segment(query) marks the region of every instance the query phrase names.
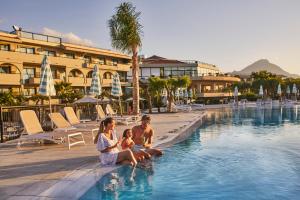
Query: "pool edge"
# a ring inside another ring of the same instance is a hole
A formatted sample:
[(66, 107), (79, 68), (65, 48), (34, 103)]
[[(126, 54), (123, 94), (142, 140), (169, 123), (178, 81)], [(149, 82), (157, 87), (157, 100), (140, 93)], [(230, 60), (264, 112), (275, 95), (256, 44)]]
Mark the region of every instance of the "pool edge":
[[(101, 168), (100, 163), (94, 163), (92, 164), (87, 164), (82, 166), (71, 172), (49, 188), (38, 195), (40, 197), (45, 197), (57, 199), (78, 199), (90, 188), (99, 180), (106, 174), (122, 166), (102, 167)], [(207, 114), (207, 113), (204, 109), (204, 112), (199, 113), (199, 116), (195, 119), (188, 125), (182, 129), (177, 133), (155, 144), (154, 147), (163, 148), (169, 147), (175, 144), (183, 141), (189, 137), (203, 122)]]

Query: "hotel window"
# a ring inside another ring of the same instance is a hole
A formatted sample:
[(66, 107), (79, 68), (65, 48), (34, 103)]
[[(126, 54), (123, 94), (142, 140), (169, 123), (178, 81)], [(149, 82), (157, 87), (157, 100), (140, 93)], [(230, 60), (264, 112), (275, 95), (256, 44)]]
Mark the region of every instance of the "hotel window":
[(65, 57), (72, 59), (75, 59), (75, 55), (72, 53), (65, 53)]
[(1, 44), (0, 46), (0, 50), (5, 51), (9, 51), (10, 49), (10, 45), (6, 44)]
[(33, 68), (24, 68), (23, 71), (23, 80), (25, 84), (30, 78), (36, 77), (35, 76), (35, 69)]
[(160, 68), (151, 68), (151, 76), (155, 76), (159, 77), (160, 75)]
[(9, 74), (11, 73), (11, 67), (9, 66), (0, 66), (0, 73)]
[(142, 77), (146, 77), (146, 78), (151, 76), (150, 72), (150, 68), (143, 68), (142, 73)]
[(104, 57), (100, 57), (98, 58), (99, 60), (99, 64), (102, 65), (106, 65), (106, 59)]
[(34, 48), (20, 47), (20, 49), (19, 49), (21, 53), (34, 54), (35, 53)]
[(125, 72), (118, 72), (120, 78), (120, 82), (126, 82), (127, 80), (127, 73)]
[(117, 66), (118, 64), (118, 60), (116, 59), (112, 59), (112, 64), (113, 66)]
[(91, 62), (91, 56), (89, 56), (85, 55), (84, 58), (85, 62)]
[(24, 88), (24, 91), (23, 92), (25, 96), (31, 96), (36, 94), (36, 89), (34, 88)]
[[(130, 68), (130, 69), (127, 73), (127, 77), (132, 77), (132, 68)], [(141, 70), (140, 68), (140, 74), (141, 72), (142, 68)]]
[(103, 79), (112, 79), (113, 75), (113, 74), (109, 72), (105, 72), (103, 76)]
[(168, 67), (167, 67), (165, 68), (164, 69), (164, 77), (170, 77), (172, 74), (172, 68)]
[(54, 51), (45, 50), (44, 53), (44, 55), (50, 56), (54, 56), (52, 57), (56, 56), (56, 52)]

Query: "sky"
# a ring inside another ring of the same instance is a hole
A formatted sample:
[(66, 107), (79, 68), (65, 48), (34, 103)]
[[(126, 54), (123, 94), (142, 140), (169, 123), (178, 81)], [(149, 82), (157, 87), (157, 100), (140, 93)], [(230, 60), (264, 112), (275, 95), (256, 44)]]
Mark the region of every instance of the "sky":
[[(260, 59), (267, 59), (271, 62), (280, 66), (285, 70), (291, 73), (300, 74), (300, 0), (294, 0), (162, 0), (140, 0), (132, 1), (128, 0), (142, 13), (140, 21), (143, 27), (142, 47), (139, 53), (147, 56), (156, 55), (168, 58), (184, 60), (196, 60), (217, 65), (224, 72), (230, 72), (234, 70), (239, 70)], [(115, 8), (123, 1), (117, 0), (28, 0), (0, 0), (0, 30), (12, 31), (11, 25), (17, 25), (28, 31), (59, 35), (66, 40), (112, 50), (107, 22), (115, 12)]]

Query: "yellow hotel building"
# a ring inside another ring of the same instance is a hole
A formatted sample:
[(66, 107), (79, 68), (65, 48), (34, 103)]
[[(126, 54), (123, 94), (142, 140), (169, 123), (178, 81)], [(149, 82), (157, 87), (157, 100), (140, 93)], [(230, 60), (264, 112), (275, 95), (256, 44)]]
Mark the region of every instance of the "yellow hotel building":
[(127, 73), (130, 69), (130, 64), (131, 58), (127, 55), (113, 51), (63, 42), (61, 38), (19, 30), (11, 32), (0, 31), (0, 93), (10, 91), (14, 93), (21, 93), (28, 96), (38, 93), (37, 92), (40, 81), (41, 67), (41, 63), (44, 55), (48, 55), (48, 58), (51, 64), (51, 69), (55, 82), (65, 81), (71, 83), (74, 88), (83, 92), (87, 92), (91, 83), (93, 66), (97, 65), (99, 66), (102, 85), (105, 88), (111, 87), (112, 79), (112, 75), (117, 72), (120, 76), (120, 81), (124, 87), (127, 83)]

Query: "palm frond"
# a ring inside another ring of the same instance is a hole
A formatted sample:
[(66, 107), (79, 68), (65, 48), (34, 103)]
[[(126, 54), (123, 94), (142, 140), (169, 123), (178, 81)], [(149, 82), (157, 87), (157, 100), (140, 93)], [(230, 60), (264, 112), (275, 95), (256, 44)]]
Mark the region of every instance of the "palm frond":
[(112, 16), (110, 20), (108, 22), (108, 26), (110, 30), (110, 34), (112, 46), (113, 47), (127, 53), (132, 53), (134, 49), (138, 48), (142, 46), (141, 37), (143, 33), (142, 30), (143, 26), (139, 23), (141, 13), (140, 12), (136, 12), (135, 7), (130, 3), (126, 2), (119, 4), (121, 5), (116, 8), (116, 14)]

